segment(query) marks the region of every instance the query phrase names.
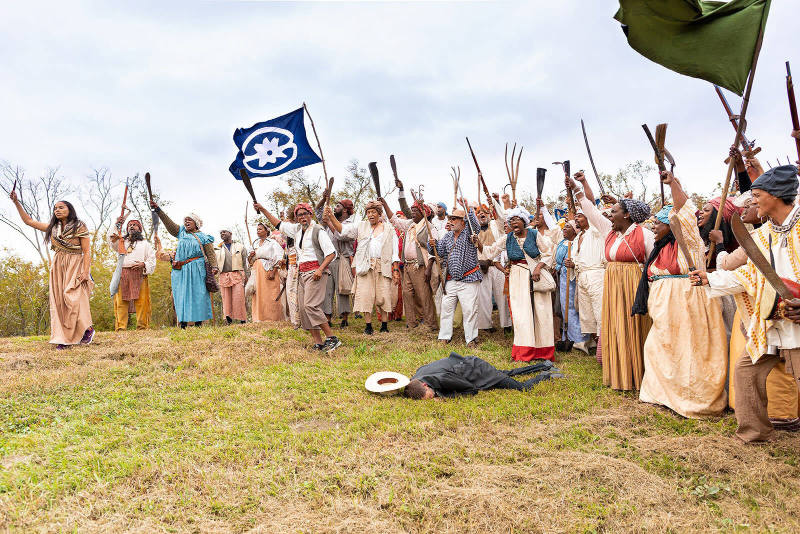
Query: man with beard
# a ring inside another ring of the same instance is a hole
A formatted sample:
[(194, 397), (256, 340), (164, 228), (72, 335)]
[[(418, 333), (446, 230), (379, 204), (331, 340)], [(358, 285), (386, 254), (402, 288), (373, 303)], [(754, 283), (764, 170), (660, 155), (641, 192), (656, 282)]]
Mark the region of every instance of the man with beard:
[[(333, 314), (334, 306), (333, 302), (335, 296), (337, 314), (341, 319), (340, 328), (348, 327), (348, 317), (351, 311), (351, 302), (350, 297), (353, 286), (353, 278), (351, 266), (351, 259), (354, 253), (354, 240), (349, 236), (342, 235), (338, 229), (343, 224), (352, 224), (354, 220), (354, 205), (351, 199), (343, 199), (338, 201), (333, 209), (328, 206), (316, 205), (316, 216), (321, 222), (332, 242), (337, 254), (330, 267), (331, 275), (328, 280), (323, 310), (330, 320)], [(340, 224), (333, 225), (333, 218)], [(328, 195), (322, 195), (324, 199)]]
[(130, 220), (126, 227), (126, 235), (121, 236), (125, 216), (121, 216), (116, 221), (115, 225), (107, 235), (113, 250), (118, 250), (118, 239), (123, 239), (126, 252), (123, 262), (119, 288), (114, 297), (115, 330), (126, 330), (130, 313), (136, 312), (136, 329), (148, 329), (151, 318), (151, 302), (148, 277), (155, 270), (156, 262), (155, 252), (151, 244), (144, 239), (141, 221), (134, 219)]
[(447, 209), (447, 205), (443, 202), (439, 202), (436, 206), (436, 212), (434, 217), (432, 218), (431, 223), (438, 235), (444, 235), (448, 230), (444, 228), (448, 224)]
[(229, 325), (235, 320), (244, 324), (247, 320), (247, 313), (245, 297), (245, 284), (250, 274), (247, 258), (248, 253), (246, 248), (241, 243), (232, 241), (232, 232), (228, 227), (220, 231), (221, 243), (217, 246), (215, 251), (217, 263), (220, 267), (219, 279), (220, 291), (225, 319)]
[[(421, 322), (428, 331), (433, 332), (436, 328), (436, 314), (430, 282), (430, 277), (426, 276), (428, 262), (430, 257), (426, 244), (429, 238), (429, 227), (434, 238), (438, 237), (432, 225), (426, 224), (426, 216), (430, 215), (430, 209), (421, 202), (417, 200), (410, 209), (412, 218), (406, 219), (397, 214), (391, 217), (390, 221), (396, 230), (403, 232), (403, 244), (400, 254), (400, 261), (404, 264), (402, 284), (403, 299), (407, 324), (407, 328), (416, 328)], [(379, 199), (386, 213), (391, 213), (389, 206), (383, 197)]]
[[(310, 333), (314, 342), (313, 350), (329, 352), (341, 346), (340, 340), (332, 332), (322, 308), (327, 284), (327, 278), (330, 274), (329, 266), (337, 254), (327, 233), (323, 232), (321, 226), (312, 221), (312, 206), (307, 203), (299, 203), (294, 208), (295, 223), (280, 220), (260, 204), (255, 201), (254, 208), (265, 216), (286, 238), (293, 238), (297, 256), (298, 282), (297, 297), (301, 326)], [(327, 337), (323, 342), (320, 331)]]

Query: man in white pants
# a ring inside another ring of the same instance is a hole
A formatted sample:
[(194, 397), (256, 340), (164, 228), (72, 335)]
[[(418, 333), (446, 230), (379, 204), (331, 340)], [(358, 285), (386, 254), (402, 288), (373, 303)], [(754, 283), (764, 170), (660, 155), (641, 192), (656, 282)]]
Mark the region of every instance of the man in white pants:
[[(446, 259), (447, 270), (445, 294), (442, 298), (440, 320), (440, 328), (438, 338), (441, 343), (450, 343), (453, 331), (453, 317), (456, 306), (459, 302), (462, 310), (465, 340), (468, 346), (473, 346), (478, 336), (477, 319), (477, 301), (480, 283), (483, 278), (478, 262), (478, 251), (472, 239), (477, 242), (477, 234), (473, 234), (470, 227), (479, 230), (479, 223), (473, 210), (469, 209), (469, 215), (460, 209), (453, 211), (449, 218), (452, 229), (437, 241), (429, 240), (429, 248), (431, 254), (435, 245), (439, 256)], [(461, 199), (462, 205), (467, 208), (467, 200)], [(468, 215), (469, 223), (465, 220)]]

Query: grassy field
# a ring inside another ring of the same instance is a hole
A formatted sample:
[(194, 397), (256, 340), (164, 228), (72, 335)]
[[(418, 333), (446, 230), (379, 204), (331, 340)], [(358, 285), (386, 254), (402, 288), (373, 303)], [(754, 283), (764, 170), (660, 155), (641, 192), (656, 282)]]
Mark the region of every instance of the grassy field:
[[(145, 332), (99, 333), (95, 345), (56, 352), (41, 338), (0, 338), (0, 531), (157, 532), (442, 532), (799, 531), (800, 527), (800, 436), (786, 434), (770, 445), (746, 446), (735, 440), (733, 415), (706, 421), (689, 420), (602, 387), (599, 364), (578, 352), (558, 359), (568, 378), (541, 384), (532, 392), (491, 391), (469, 398), (427, 402), (372, 396), (363, 389), (364, 379), (375, 370), (395, 370), (411, 375), (418, 366), (454, 351), (465, 353), (463, 344), (437, 345), (431, 335), (409, 334), (396, 322), (390, 334), (365, 336), (357, 324), (342, 335), (344, 346), (329, 356), (309, 353), (306, 333), (278, 324)], [(509, 368), (510, 340), (498, 334), (483, 340), (474, 353), (501, 368)]]

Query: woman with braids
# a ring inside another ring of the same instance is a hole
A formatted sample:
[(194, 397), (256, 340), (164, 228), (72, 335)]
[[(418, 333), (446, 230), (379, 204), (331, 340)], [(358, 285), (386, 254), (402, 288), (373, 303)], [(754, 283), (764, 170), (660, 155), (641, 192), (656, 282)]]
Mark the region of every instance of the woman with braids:
[[(726, 380), (727, 374), (727, 339), (719, 300), (711, 298), (702, 290), (689, 284), (689, 265), (700, 266), (705, 258), (705, 247), (696, 223), (694, 209), (676, 178), (668, 171), (661, 171), (662, 182), (670, 187), (674, 206), (667, 205), (656, 215), (654, 248), (648, 257), (637, 291), (632, 312), (640, 316), (650, 315), (653, 323), (644, 345), (644, 373), (640, 393), (640, 401), (666, 406), (684, 417), (694, 418), (721, 414), (727, 404)], [(670, 217), (679, 226), (691, 258), (686, 258), (680, 249), (670, 228)]]
[(204, 321), (213, 319), (211, 298), (206, 286), (206, 260), (211, 265), (213, 274), (217, 274), (218, 270), (216, 258), (213, 248), (214, 237), (200, 231), (202, 220), (196, 213), (190, 213), (184, 217), (182, 227), (175, 223), (159, 207), (155, 202), (151, 201), (151, 208), (158, 213), (160, 219), (169, 233), (177, 238), (178, 242), (172, 263), (171, 284), (176, 316), (180, 327), (185, 329), (189, 322), (199, 327)]
[(89, 233), (85, 224), (79, 220), (72, 204), (66, 201), (57, 201), (53, 208), (53, 214), (48, 224), (29, 217), (14, 191), (10, 195), (22, 220), (26, 225), (44, 232), (44, 242), (49, 243), (54, 253), (49, 268), (49, 302), (51, 335), (50, 344), (57, 344), (57, 349), (65, 349), (72, 345), (92, 343), (95, 332), (93, 326), (89, 301), (94, 285), (90, 275), (91, 258)]
[(605, 256), (607, 263), (604, 278), (604, 289), (602, 306), (601, 333), (598, 352), (602, 352), (603, 383), (617, 390), (639, 390), (644, 371), (643, 348), (651, 323), (647, 316), (632, 315), (631, 311), (644, 262), (653, 250), (654, 234), (640, 225), (650, 216), (650, 207), (642, 201), (624, 198), (611, 207), (610, 219), (604, 216), (587, 196), (593, 197), (587, 183), (583, 182), (586, 192), (579, 190), (573, 179), (567, 178), (568, 185), (572, 188), (589, 223), (596, 228), (605, 239)]

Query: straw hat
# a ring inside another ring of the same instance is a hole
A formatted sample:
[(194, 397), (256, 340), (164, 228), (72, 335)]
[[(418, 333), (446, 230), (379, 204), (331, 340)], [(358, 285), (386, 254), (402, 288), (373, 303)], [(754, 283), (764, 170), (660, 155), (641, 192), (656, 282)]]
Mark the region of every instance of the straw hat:
[(383, 395), (390, 395), (399, 391), (407, 385), (410, 381), (408, 377), (399, 373), (389, 371), (375, 372), (367, 378), (365, 382), (365, 387), (369, 392), (376, 393)]

